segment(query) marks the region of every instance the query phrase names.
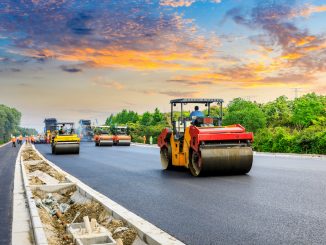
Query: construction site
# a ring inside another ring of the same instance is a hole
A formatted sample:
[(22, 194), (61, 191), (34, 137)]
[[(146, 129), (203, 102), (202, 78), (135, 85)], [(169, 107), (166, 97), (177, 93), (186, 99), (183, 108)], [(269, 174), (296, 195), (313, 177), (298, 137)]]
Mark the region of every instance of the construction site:
[(280, 245), (326, 245), (326, 63), (325, 0), (145, 0), (120, 1), (80, 0), (2, 0), (0, 4), (0, 245)]
[[(296, 223), (304, 215), (296, 212), (309, 204), (305, 202), (297, 202), (294, 211), (287, 214), (277, 211), (281, 206), (290, 207), (283, 201), (285, 188), (287, 194), (295, 198), (297, 192), (284, 187), (273, 188), (274, 175), (290, 184), (298, 179), (293, 176), (293, 181), (280, 174), (282, 168), (300, 164), (303, 168), (307, 162), (317, 168), (323, 168), (326, 158), (322, 155), (300, 155), (262, 154), (253, 151), (254, 133), (247, 131), (241, 124), (223, 125), (223, 99), (171, 99), (169, 117), (171, 127), (163, 128), (157, 138), (157, 144), (132, 143), (129, 126), (123, 125), (92, 125), (91, 120), (80, 120), (85, 127), (75, 127), (75, 122), (59, 121), (55, 118), (45, 118), (44, 123), (44, 137), (46, 141), (42, 144), (36, 144), (27, 138), (17, 152), (15, 168), (13, 205), (12, 244), (61, 245), (85, 245), (106, 244), (110, 245), (203, 244), (230, 244), (237, 243), (246, 244), (252, 242), (262, 244), (273, 238), (278, 243), (291, 243), (292, 237), (282, 236), (283, 228), (274, 226), (276, 220), (287, 219), (293, 223), (286, 229), (291, 232), (298, 227)], [(318, 241), (323, 241), (324, 235), (305, 226), (300, 226), (303, 232), (312, 232)], [(240, 224), (243, 230), (235, 237), (229, 236), (228, 227), (235, 229)], [(263, 169), (268, 169), (274, 174), (263, 177)], [(196, 109), (191, 114), (187, 113), (187, 107)], [(304, 195), (312, 197), (309, 187)], [(265, 233), (264, 229), (273, 229), (274, 233)], [(312, 217), (308, 222), (315, 228)], [(315, 198), (315, 202), (320, 203), (323, 199)], [(262, 225), (254, 225), (269, 219)], [(301, 238), (307, 243), (310, 238)], [(207, 108), (202, 112), (196, 108)], [(211, 115), (212, 107), (216, 112)]]

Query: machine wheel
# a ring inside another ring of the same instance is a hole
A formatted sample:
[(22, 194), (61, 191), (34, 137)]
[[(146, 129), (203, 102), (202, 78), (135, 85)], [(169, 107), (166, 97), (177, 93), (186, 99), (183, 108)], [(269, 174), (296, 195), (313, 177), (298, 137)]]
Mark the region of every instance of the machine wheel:
[(191, 158), (191, 162), (189, 166), (191, 174), (196, 177), (200, 175), (201, 174), (202, 166), (202, 161), (200, 153), (196, 152), (193, 152)]
[(168, 144), (168, 147), (164, 147), (160, 150), (161, 162), (163, 170), (167, 170), (172, 168), (172, 153), (170, 144)]
[(52, 154), (55, 154), (55, 147), (53, 146), (51, 147), (52, 151)]
[(95, 146), (99, 146), (99, 143), (97, 142), (95, 142)]

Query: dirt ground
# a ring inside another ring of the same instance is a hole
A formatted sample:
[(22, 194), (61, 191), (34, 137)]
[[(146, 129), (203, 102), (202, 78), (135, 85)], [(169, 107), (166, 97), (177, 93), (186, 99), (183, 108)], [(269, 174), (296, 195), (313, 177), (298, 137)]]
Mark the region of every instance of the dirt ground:
[(28, 147), (23, 153), (22, 151), (22, 156), (24, 161), (37, 160), (42, 160), (41, 158), (33, 149)]
[[(111, 236), (115, 239), (119, 238), (123, 241), (123, 245), (131, 245), (138, 235), (134, 228), (129, 228), (122, 220), (113, 219), (103, 205), (97, 202), (91, 201), (82, 204), (76, 203), (71, 203), (70, 199), (76, 190), (76, 187), (69, 187), (56, 192), (51, 193), (58, 203), (70, 203), (70, 208), (64, 213), (58, 212), (54, 215), (49, 214), (47, 210), (42, 207), (38, 208), (39, 214), (44, 227), (45, 232), (48, 239), (49, 245), (74, 245), (73, 240), (66, 230), (66, 226), (72, 222), (78, 212), (80, 213), (74, 222), (75, 223), (83, 222), (83, 217), (88, 215), (89, 219), (95, 218), (99, 224), (105, 227), (114, 235)], [(65, 176), (54, 169), (44, 161), (35, 165), (25, 164), (26, 171), (29, 173), (38, 170), (45, 172), (60, 181), (66, 181)], [(33, 150), (28, 150), (22, 153), (24, 160), (42, 160)], [(48, 193), (38, 189), (33, 191), (34, 197), (42, 200), (46, 198)], [(32, 177), (31, 181), (36, 184), (45, 184), (36, 177)], [(127, 227), (127, 228), (119, 232), (114, 233), (118, 227)]]
[[(49, 245), (68, 245), (72, 244), (72, 240), (71, 236), (67, 233), (66, 229), (66, 225), (71, 223), (78, 211), (80, 214), (74, 222), (76, 223), (83, 222), (83, 217), (88, 215), (89, 219), (95, 218), (99, 223), (105, 227), (112, 233), (119, 227), (125, 227), (125, 224), (120, 220), (114, 220), (109, 221), (110, 217), (107, 212), (102, 205), (96, 202), (90, 202), (85, 204), (73, 204), (67, 212), (63, 214), (59, 217), (56, 215), (52, 216), (46, 212), (43, 208), (39, 209), (40, 214), (42, 222), (45, 226), (49, 243)], [(131, 245), (137, 236), (137, 232), (133, 228), (114, 234), (113, 237), (115, 239), (121, 238), (124, 245)]]
[(65, 176), (54, 169), (44, 161), (38, 164), (34, 165), (25, 164), (25, 167), (27, 171), (27, 173), (31, 173), (37, 170), (44, 172), (48, 174), (52, 177), (56, 179), (61, 182), (65, 182), (66, 181), (66, 177)]

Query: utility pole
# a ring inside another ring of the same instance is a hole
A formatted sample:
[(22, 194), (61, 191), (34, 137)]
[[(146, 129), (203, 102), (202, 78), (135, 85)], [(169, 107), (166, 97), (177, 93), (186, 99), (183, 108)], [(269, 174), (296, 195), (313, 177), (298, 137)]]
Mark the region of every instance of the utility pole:
[(244, 98), (248, 101), (253, 101), (251, 100), (255, 98), (258, 96), (245, 96)]
[(294, 90), (295, 98), (295, 99), (299, 97), (298, 96), (299, 92), (303, 89), (297, 87), (295, 88), (291, 88)]

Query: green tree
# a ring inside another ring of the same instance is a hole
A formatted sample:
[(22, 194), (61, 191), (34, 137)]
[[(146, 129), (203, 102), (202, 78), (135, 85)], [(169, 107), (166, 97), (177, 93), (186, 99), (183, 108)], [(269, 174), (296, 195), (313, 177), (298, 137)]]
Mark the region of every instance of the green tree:
[(2, 141), (6, 141), (10, 139), (11, 134), (15, 134), (19, 126), (21, 117), (21, 113), (14, 108), (11, 108), (4, 105), (0, 105), (0, 140)]
[(266, 126), (266, 117), (262, 110), (257, 104), (240, 98), (236, 98), (229, 103), (227, 112), (224, 118), (223, 123), (224, 125), (235, 124), (240, 124), (247, 128), (245, 130), (255, 132), (259, 129), (267, 127)]
[(141, 117), (140, 124), (144, 126), (148, 126), (152, 124), (153, 118), (150, 112), (145, 112)]
[(310, 93), (298, 98), (294, 100), (293, 109), (293, 115), (292, 120), (294, 125), (301, 129), (308, 126), (312, 125), (314, 120), (316, 120), (320, 117), (325, 117), (326, 115), (326, 96), (318, 96), (314, 93)]
[(266, 115), (267, 119), (267, 125), (272, 127), (281, 126), (290, 126), (292, 117), (292, 108), (293, 104), (291, 101), (290, 102), (286, 96), (279, 96), (275, 101), (269, 102), (262, 106), (263, 110)]
[(158, 108), (155, 108), (155, 110), (152, 116), (152, 124), (155, 125), (161, 123), (162, 123), (163, 119), (164, 119), (164, 115), (160, 112)]

